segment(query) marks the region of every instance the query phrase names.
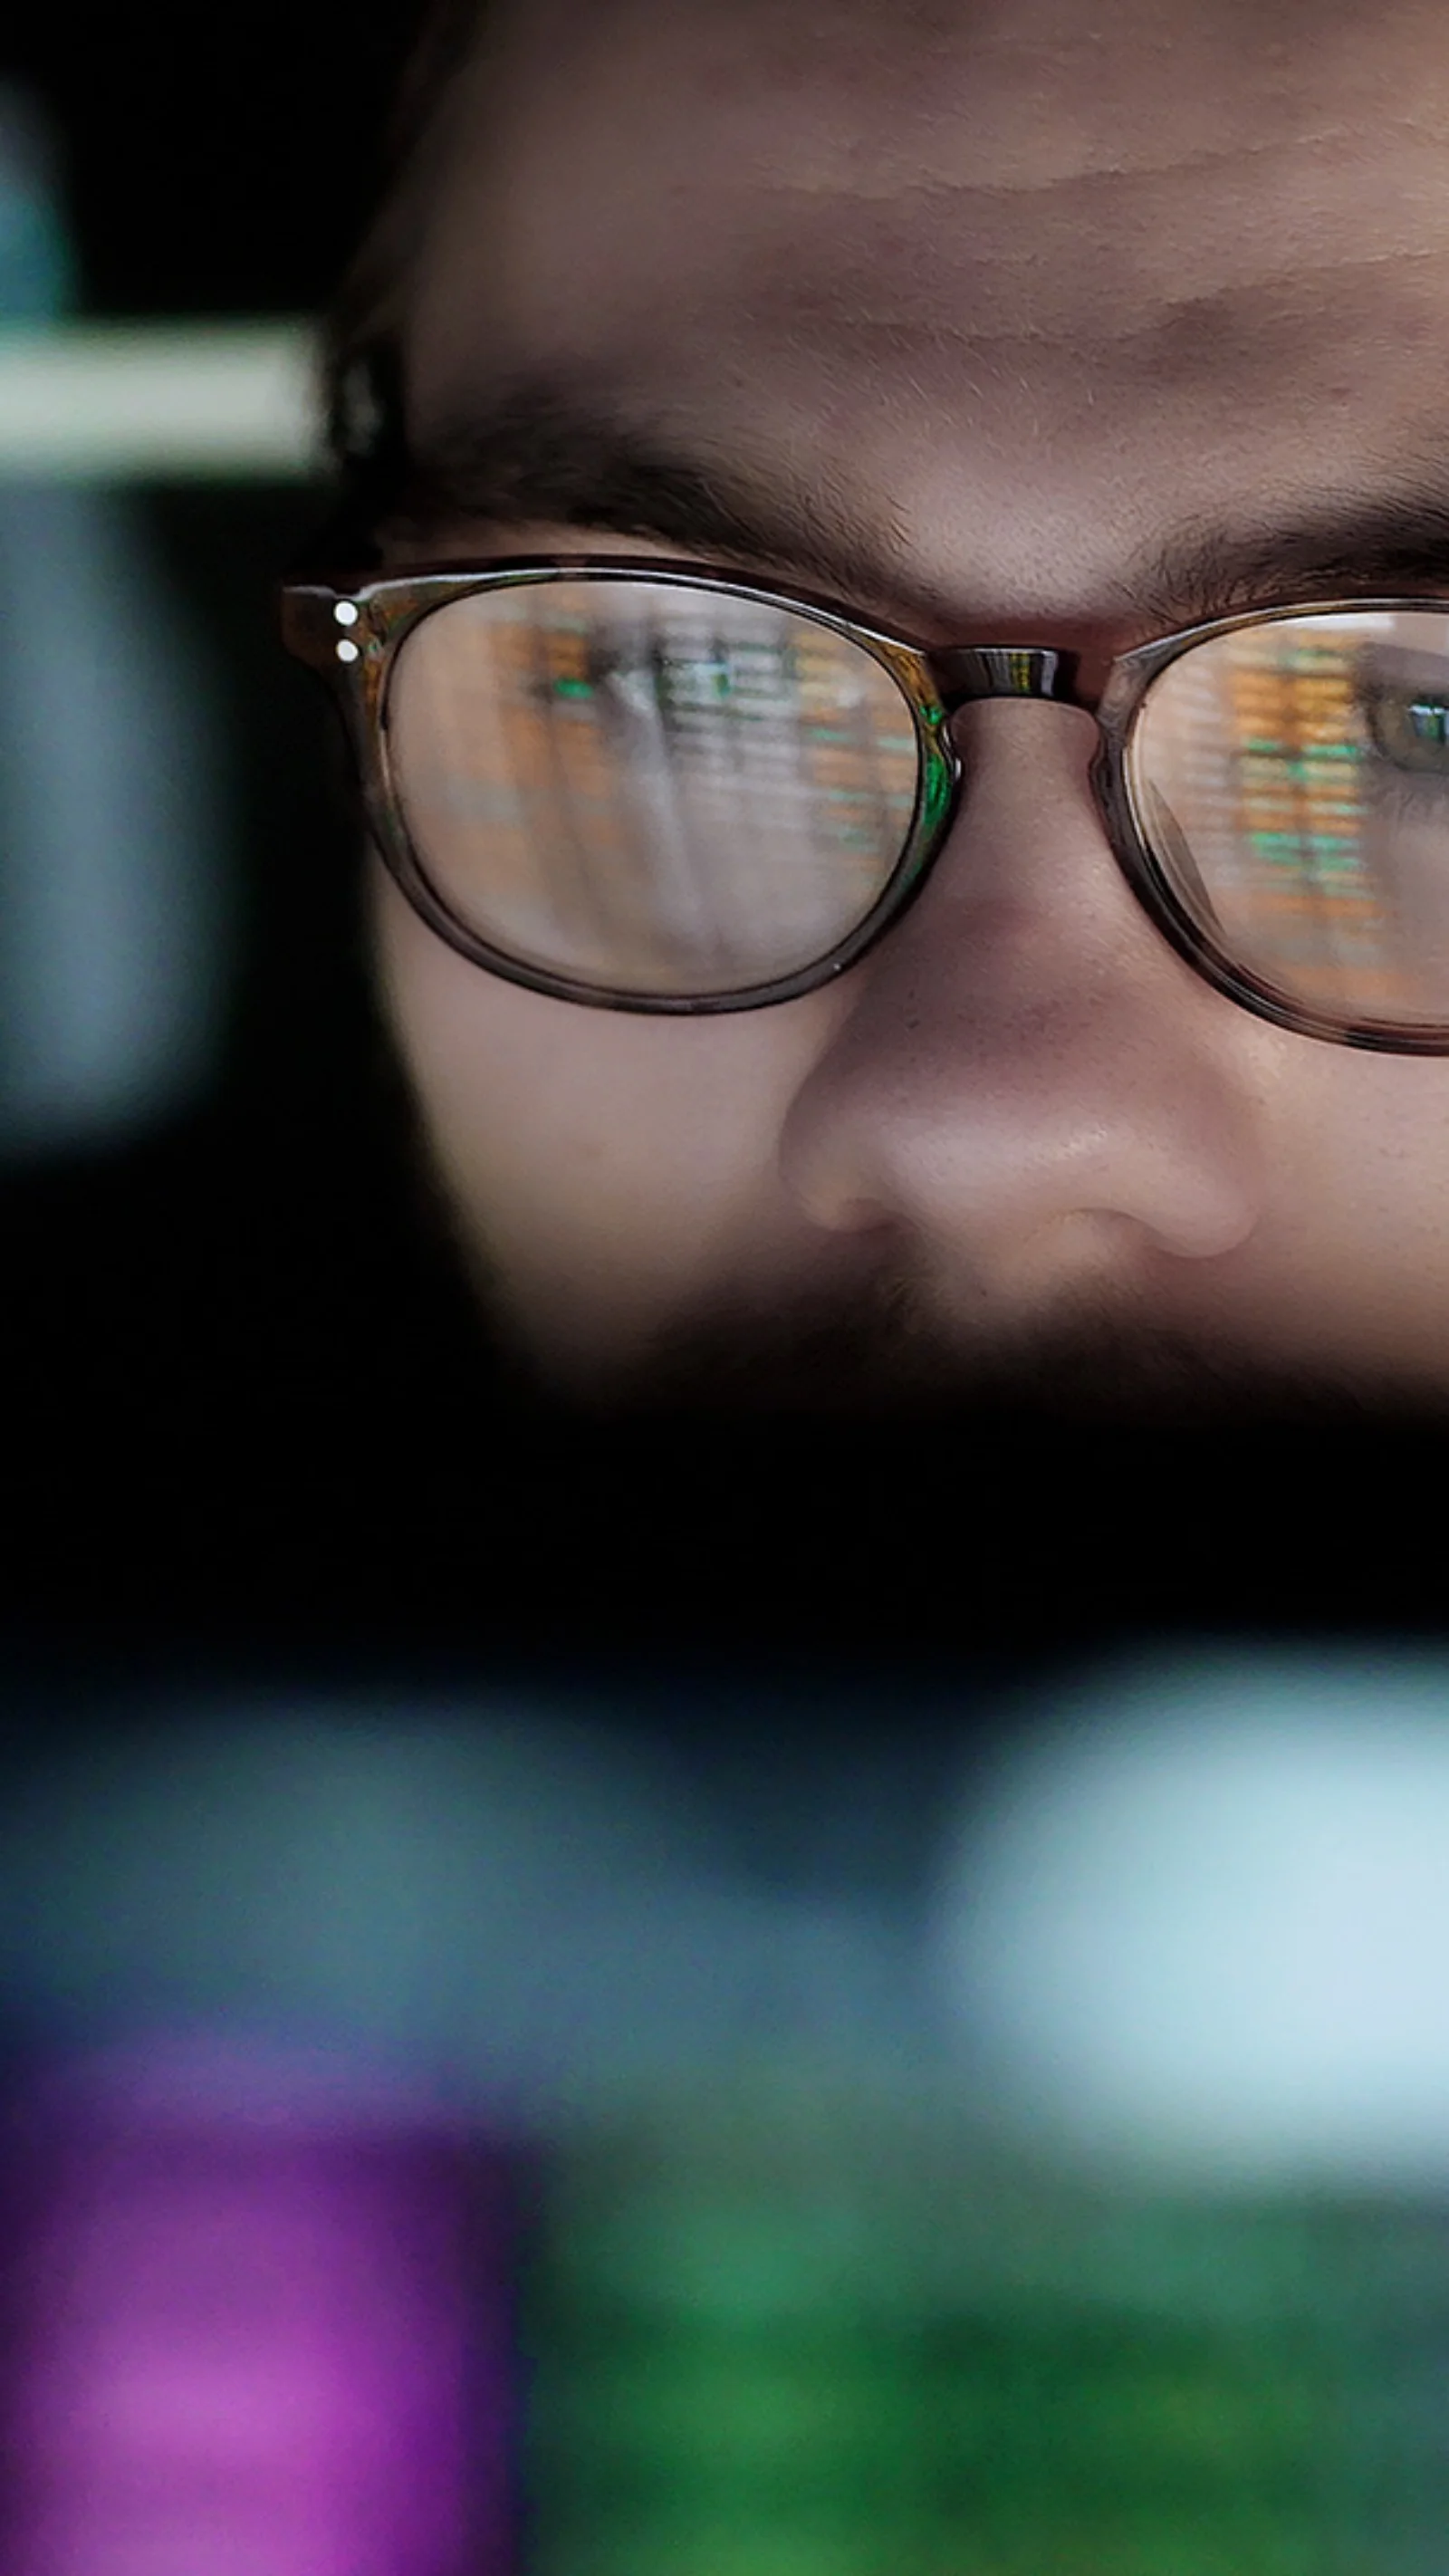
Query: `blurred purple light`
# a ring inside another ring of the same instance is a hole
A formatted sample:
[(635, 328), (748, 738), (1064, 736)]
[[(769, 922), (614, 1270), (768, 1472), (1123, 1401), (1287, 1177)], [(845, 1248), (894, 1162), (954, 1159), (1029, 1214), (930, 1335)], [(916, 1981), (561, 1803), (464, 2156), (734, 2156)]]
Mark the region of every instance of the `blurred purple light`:
[(7, 2448), (11, 2460), (6, 2576), (462, 2576), (504, 2569), (509, 2555), (509, 2354), (503, 2279), (506, 2221), (500, 2184), (480, 2194), (479, 2157), (418, 2104), (349, 2086), (337, 2061), (290, 2066), (262, 2053), (177, 2051), (109, 2056), (32, 2099), (20, 2175)]

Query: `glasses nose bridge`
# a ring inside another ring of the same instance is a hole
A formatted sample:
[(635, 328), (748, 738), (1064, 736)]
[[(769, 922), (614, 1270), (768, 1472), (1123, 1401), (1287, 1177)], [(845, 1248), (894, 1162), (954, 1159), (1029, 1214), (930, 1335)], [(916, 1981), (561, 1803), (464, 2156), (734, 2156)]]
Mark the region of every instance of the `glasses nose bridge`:
[(1095, 701), (1083, 694), (1079, 682), (1080, 656), (1075, 652), (1035, 646), (950, 647), (929, 654), (929, 666), (944, 708), (951, 716), (967, 705), (991, 699), (1029, 699), (1071, 705), (1095, 715)]

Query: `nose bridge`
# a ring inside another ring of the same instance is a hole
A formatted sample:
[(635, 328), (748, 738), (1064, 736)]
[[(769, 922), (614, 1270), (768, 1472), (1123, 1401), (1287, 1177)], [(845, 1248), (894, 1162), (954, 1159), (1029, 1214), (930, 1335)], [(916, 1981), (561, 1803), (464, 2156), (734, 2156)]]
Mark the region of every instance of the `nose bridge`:
[(1036, 699), (1075, 706), (1094, 713), (1094, 702), (1082, 693), (1079, 680), (1080, 656), (1074, 652), (1045, 646), (1003, 646), (951, 647), (929, 655), (931, 671), (945, 708), (952, 714), (970, 704), (989, 699)]
[[(950, 840), (919, 904), (868, 964), (849, 1013), (796, 1099), (782, 1144), (785, 1176), (813, 1221), (840, 1232), (891, 1222), (949, 1267), (1002, 1275), (1059, 1241), (1064, 1265), (1136, 1241), (1181, 1254), (1223, 1253), (1253, 1230), (1260, 1177), (1250, 1086), (1215, 997), (1194, 983), (1124, 883), (1072, 749), (1044, 716), (983, 722)], [(1077, 706), (1069, 657), (1034, 648), (955, 655), (962, 707), (985, 697), (1034, 697)]]

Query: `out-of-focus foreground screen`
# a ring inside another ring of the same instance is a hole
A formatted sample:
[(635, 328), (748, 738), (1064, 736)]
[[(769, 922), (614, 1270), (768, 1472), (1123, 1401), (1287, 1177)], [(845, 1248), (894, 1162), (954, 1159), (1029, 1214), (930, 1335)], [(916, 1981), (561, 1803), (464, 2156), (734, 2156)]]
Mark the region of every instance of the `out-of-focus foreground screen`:
[(1044, 1687), (822, 1713), (717, 1708), (703, 1731), (654, 1703), (308, 1697), (73, 1711), (69, 1728), (13, 1727), (0, 1832), (0, 1987), (5, 2027), (0, 2408), (5, 2576), (859, 2576), (1402, 2576), (1441, 2568), (1449, 2511), (1449, 2058), (1442, 1990), (1449, 1939), (1449, 1676), (1435, 1661), (1212, 1653), (1102, 1663)]

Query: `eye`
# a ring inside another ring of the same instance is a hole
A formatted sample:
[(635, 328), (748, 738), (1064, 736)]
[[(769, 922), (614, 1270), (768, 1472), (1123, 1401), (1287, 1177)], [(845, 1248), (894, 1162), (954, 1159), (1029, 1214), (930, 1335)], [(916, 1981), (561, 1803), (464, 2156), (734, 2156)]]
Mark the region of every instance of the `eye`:
[(1449, 779), (1449, 687), (1426, 690), (1378, 689), (1367, 698), (1365, 711), (1372, 740), (1380, 756), (1398, 768)]

